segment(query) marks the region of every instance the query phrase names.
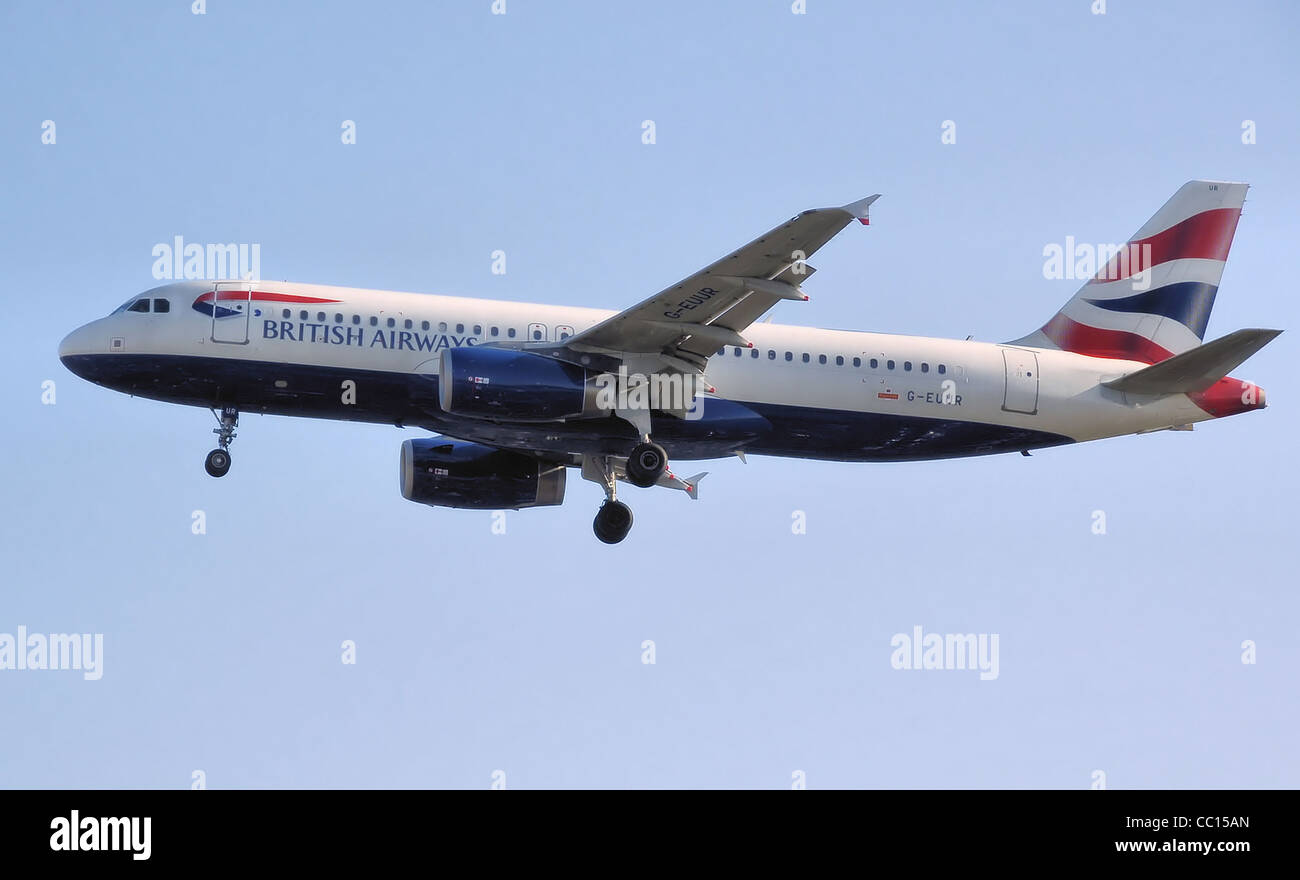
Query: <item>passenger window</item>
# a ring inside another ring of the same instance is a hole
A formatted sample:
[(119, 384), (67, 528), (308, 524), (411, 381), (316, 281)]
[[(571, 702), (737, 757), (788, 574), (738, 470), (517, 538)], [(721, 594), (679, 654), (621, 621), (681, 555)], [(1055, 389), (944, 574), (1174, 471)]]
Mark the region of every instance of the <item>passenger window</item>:
[(490, 329), (490, 335), (493, 337), (497, 337), (499, 334), (499, 328), (493, 325)]
[(508, 328), (507, 335), (508, 333), (508, 338), (515, 338), (517, 334), (516, 328)]
[(448, 328), (447, 322), (439, 322), (439, 332), (445, 333)]
[(426, 321), (421, 321), (421, 330), (427, 332), (430, 328), (430, 322)]
[(776, 350), (768, 350), (768, 360), (775, 360), (776, 356)]
[(481, 325), (476, 324), (473, 328), (473, 335), (478, 336), (482, 334), (482, 329)]
[(802, 363), (810, 363), (810, 355), (807, 353), (802, 353)]
[(359, 315), (353, 314), (351, 320), (352, 320), (352, 324), (357, 325), (361, 323), (361, 319)]
[(878, 359), (872, 358), (870, 361), (870, 369), (877, 369), (879, 365)]
[(785, 351), (785, 359), (788, 363), (793, 360), (793, 353), (789, 351)]
[(458, 334), (463, 334), (465, 325), (462, 323), (457, 323), (455, 332)]
[(825, 365), (827, 362), (827, 357), (823, 354), (818, 357), (819, 364)]
[(937, 370), (938, 373), (942, 375), (946, 373), (946, 366), (942, 364), (939, 364)]
[(912, 371), (912, 362), (908, 361), (904, 361), (904, 371)]
[(289, 319), (291, 316), (291, 311), (288, 309), (282, 309), (282, 317), (285, 319)]
[(369, 319), (369, 323), (371, 327), (378, 326), (378, 318), (375, 316), (371, 316)]
[(404, 329), (409, 330), (413, 329), (414, 325), (412, 319), (404, 319)]
[(308, 319), (308, 313), (306, 310), (302, 310), (299, 314), (300, 320), (305, 321)]
[(532, 335), (534, 340), (538, 341), (542, 340), (543, 336), (541, 329), (534, 329)]
[(754, 348), (755, 349), (751, 349), (751, 358), (757, 359), (760, 353), (758, 349)]
[(855, 368), (861, 367), (861, 357), (854, 357), (852, 363)]
[(334, 318), (334, 323), (343, 323), (343, 315), (340, 313), (335, 313)]
[(929, 373), (929, 366), (927, 362), (922, 362), (920, 366), (921, 366), (921, 373)]
[(895, 361), (891, 360), (887, 360), (887, 369), (892, 370), (895, 368)]
[(169, 300), (157, 298), (153, 300), (153, 313), (168, 313), (170, 310), (170, 305)]
[(845, 362), (843, 356), (836, 356), (836, 366), (843, 366)]
[(149, 299), (139, 299), (132, 304), (127, 310), (128, 311), (138, 313), (149, 313)]
[(391, 317), (387, 319), (386, 324), (389, 328), (394, 328), (396, 323), (395, 319)]
[(738, 357), (742, 356), (742, 351), (739, 347), (735, 347), (735, 356)]
[(321, 322), (323, 323), (326, 319), (326, 314), (323, 312), (317, 312), (317, 322)]

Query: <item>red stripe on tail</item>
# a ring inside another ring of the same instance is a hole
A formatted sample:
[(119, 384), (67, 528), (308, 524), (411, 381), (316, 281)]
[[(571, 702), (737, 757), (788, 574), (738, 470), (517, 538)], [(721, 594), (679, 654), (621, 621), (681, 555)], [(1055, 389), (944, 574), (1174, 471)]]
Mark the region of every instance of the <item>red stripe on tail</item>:
[(1194, 215), (1155, 235), (1130, 242), (1100, 270), (1091, 283), (1102, 283), (1124, 279), (1166, 262), (1179, 259), (1206, 259), (1223, 261), (1227, 259), (1240, 215), (1239, 208), (1221, 208), (1210, 210)]
[(1172, 353), (1150, 340), (1135, 333), (1093, 327), (1079, 323), (1062, 314), (1058, 314), (1042, 328), (1043, 333), (1063, 350), (1088, 356), (1139, 361), (1152, 364), (1172, 357)]

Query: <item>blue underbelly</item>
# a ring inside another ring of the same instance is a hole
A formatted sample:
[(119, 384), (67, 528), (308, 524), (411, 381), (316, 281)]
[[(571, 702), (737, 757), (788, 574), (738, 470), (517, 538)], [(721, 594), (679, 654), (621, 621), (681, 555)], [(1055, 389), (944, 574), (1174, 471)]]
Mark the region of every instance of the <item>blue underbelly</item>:
[[(451, 416), (439, 409), (437, 376), (191, 356), (130, 355), (124, 354), (73, 355), (63, 360), (71, 371), (91, 381), (137, 396), (202, 407), (236, 406), (240, 411), (412, 426), (468, 440), (555, 453), (624, 454), (637, 438), (632, 425), (616, 418), (538, 424), (490, 422)], [(984, 423), (898, 414), (870, 413), (708, 399), (698, 420), (655, 415), (651, 433), (674, 460), (724, 457), (737, 452), (814, 459), (857, 461), (919, 460), (998, 453), (1053, 446), (1074, 442), (1063, 435)], [(355, 382), (355, 394), (348, 400), (343, 383)]]

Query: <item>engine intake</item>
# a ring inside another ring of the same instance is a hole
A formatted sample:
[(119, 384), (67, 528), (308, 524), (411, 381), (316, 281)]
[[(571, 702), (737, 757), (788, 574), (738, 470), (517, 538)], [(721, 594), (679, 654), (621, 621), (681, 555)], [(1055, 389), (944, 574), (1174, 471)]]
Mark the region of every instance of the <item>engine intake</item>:
[(547, 463), (525, 455), (478, 444), (440, 438), (406, 440), (401, 447), (400, 474), (402, 496), (409, 500), (428, 505), (473, 509), (515, 509), (562, 504), (565, 491), (566, 467)]
[(543, 356), (515, 350), (479, 346), (445, 349), (440, 356), (439, 377), (439, 402), (443, 411), (469, 417), (513, 421), (551, 421), (608, 414), (597, 406), (595, 380), (583, 368)]

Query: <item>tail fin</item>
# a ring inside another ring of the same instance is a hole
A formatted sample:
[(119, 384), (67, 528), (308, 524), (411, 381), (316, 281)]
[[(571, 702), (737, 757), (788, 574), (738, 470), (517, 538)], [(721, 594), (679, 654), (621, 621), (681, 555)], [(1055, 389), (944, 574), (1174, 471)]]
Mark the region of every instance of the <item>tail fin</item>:
[(1059, 349), (1086, 355), (1156, 363), (1198, 346), (1203, 338), (1248, 188), (1248, 184), (1194, 179), (1183, 185), (1147, 223), (1040, 329), (1010, 344)]

